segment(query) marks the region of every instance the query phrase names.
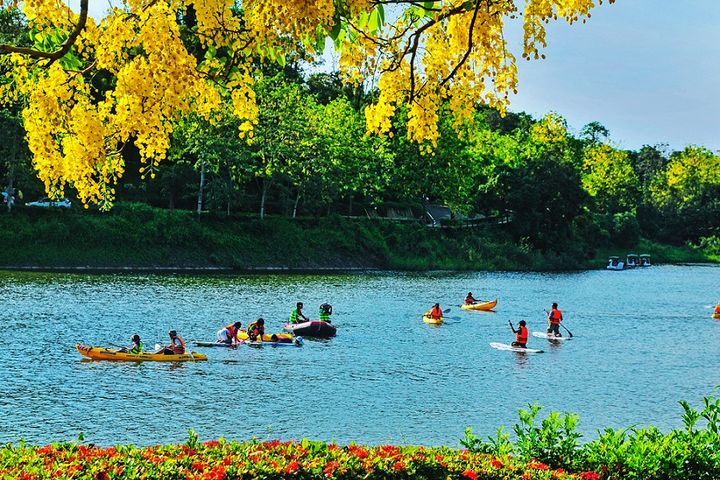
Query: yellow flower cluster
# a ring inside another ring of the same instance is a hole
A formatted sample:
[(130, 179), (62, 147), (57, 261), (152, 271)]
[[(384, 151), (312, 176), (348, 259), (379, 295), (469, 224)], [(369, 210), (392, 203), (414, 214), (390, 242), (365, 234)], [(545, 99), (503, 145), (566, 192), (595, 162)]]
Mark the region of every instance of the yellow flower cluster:
[(531, 137), (534, 142), (541, 144), (561, 143), (567, 141), (567, 123), (564, 118), (554, 113), (550, 113), (531, 127)]
[[(477, 104), (482, 102), (504, 111), (517, 85), (515, 58), (508, 50), (503, 34), (503, 19), (516, 13), (521, 0), (437, 0), (430, 2), (397, 2), (386, 14), (381, 5), (371, 0), (244, 0), (239, 4), (234, 0), (127, 0), (98, 22), (90, 18), (66, 57), (55, 61), (12, 55), (6, 57), (13, 65), (10, 81), (0, 92), (3, 99), (25, 101), (24, 117), (35, 165), (50, 194), (61, 195), (68, 184), (77, 190), (81, 201), (110, 207), (114, 194), (113, 186), (124, 170), (121, 151), (131, 141), (138, 147), (145, 172), (153, 176), (154, 166), (166, 157), (173, 128), (180, 117), (193, 111), (211, 122), (223, 102), (229, 102), (241, 125), (238, 134), (250, 142), (259, 117), (254, 90), (257, 57), (281, 62), (294, 53), (324, 48), (324, 38), (331, 36), (340, 52), (340, 69), (344, 81), (378, 87), (377, 101), (365, 110), (368, 132), (393, 135), (392, 121), (400, 105), (408, 104), (408, 137), (428, 151), (437, 146), (439, 109), (446, 107), (453, 113), (457, 131), (472, 120)], [(560, 17), (571, 23), (589, 17), (594, 0), (524, 0), (525, 56), (536, 56), (545, 42), (544, 23)], [(22, 7), (34, 32), (54, 35), (57, 44), (73, 30), (78, 18), (62, 0), (23, 0)], [(205, 56), (200, 61), (189, 52), (182, 38), (178, 20), (192, 8), (197, 22), (193, 33)], [(565, 131), (549, 120), (532, 134), (548, 139), (563, 137)]]

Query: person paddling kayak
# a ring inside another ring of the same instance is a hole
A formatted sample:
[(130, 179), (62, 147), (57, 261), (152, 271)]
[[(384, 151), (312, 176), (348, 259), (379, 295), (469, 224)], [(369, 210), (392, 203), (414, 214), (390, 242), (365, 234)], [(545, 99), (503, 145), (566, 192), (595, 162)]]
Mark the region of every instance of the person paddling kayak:
[(171, 344), (163, 347), (163, 353), (169, 355), (181, 355), (185, 353), (186, 349), (186, 344), (184, 340), (179, 336), (175, 330), (172, 330), (168, 333), (171, 340)]
[(136, 334), (131, 337), (132, 345), (129, 347), (124, 347), (120, 348), (121, 352), (136, 354), (142, 353), (143, 349), (143, 345), (139, 336), (140, 335)]
[(478, 302), (478, 300), (473, 297), (472, 292), (468, 292), (468, 293), (464, 301), (464, 302), (466, 305), (470, 305), (474, 304)]
[[(311, 320), (303, 314), (302, 311), (303, 306), (304, 306), (302, 302), (298, 302), (295, 309), (291, 313), (289, 319), (289, 323), (293, 324), (306, 322)], [(299, 320), (302, 319), (302, 321)]]
[(562, 312), (558, 308), (558, 303), (552, 303), (551, 311), (548, 315), (548, 321), (549, 323), (547, 331), (548, 334), (553, 334), (557, 337), (561, 337), (562, 335), (559, 330), (560, 323), (563, 319)]
[(512, 347), (527, 348), (528, 332), (525, 319), (519, 322), (519, 326), (517, 330), (514, 329), (512, 322), (508, 321), (512, 331), (516, 334), (516, 340), (510, 344)]
[(226, 326), (221, 330), (217, 332), (217, 343), (230, 344), (237, 344), (237, 334), (241, 329), (241, 322), (238, 321), (232, 324)]
[(439, 320), (443, 317), (443, 313), (441, 309), (440, 308), (439, 303), (436, 303), (431, 309), (428, 313), (429, 317), (435, 320)]

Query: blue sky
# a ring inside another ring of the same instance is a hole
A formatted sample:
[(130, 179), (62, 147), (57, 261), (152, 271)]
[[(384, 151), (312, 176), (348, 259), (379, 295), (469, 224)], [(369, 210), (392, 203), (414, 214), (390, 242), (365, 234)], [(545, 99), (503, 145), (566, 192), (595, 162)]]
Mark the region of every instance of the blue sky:
[[(563, 22), (548, 25), (546, 60), (532, 61), (519, 60), (519, 94), (512, 98), (511, 110), (528, 112), (537, 118), (553, 110), (566, 118), (575, 131), (591, 121), (598, 121), (609, 129), (613, 143), (623, 148), (636, 149), (645, 144), (668, 143), (671, 148), (678, 149), (690, 144), (703, 146), (720, 151), (720, 0), (617, 0), (615, 4), (598, 6), (586, 24), (579, 23), (569, 26)], [(521, 50), (521, 30), (514, 26), (507, 38), (519, 59)]]

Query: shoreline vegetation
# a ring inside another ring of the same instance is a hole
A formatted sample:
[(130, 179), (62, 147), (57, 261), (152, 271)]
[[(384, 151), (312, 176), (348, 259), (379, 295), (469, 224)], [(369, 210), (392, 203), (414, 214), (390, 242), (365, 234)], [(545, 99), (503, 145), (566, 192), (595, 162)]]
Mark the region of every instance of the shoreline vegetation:
[(200, 442), (197, 434), (191, 430), (186, 444), (147, 446), (118, 445), (107, 448), (82, 444), (83, 434), (74, 442), (55, 443), (40, 447), (21, 442), (0, 447), (0, 478), (31, 480), (56, 478), (95, 479), (177, 478), (197, 480), (272, 479), (393, 479), (524, 480), (617, 480), (626, 479), (661, 480), (696, 480), (720, 478), (720, 398), (710, 396), (703, 399), (703, 408), (699, 410), (681, 400), (683, 427), (664, 434), (656, 428), (605, 429), (592, 441), (580, 443), (581, 434), (575, 430), (580, 419), (576, 414), (551, 412), (540, 421), (541, 407), (535, 404), (519, 411), (519, 422), (512, 427), (512, 437), (500, 426), (495, 436), (483, 440), (467, 429), (459, 444), (464, 448), (387, 445), (369, 446), (352, 443), (346, 446), (304, 439), (300, 441), (228, 441), (223, 439)]
[(429, 227), (416, 222), (396, 222), (385, 219), (348, 218), (337, 216), (310, 218), (267, 217), (204, 215), (198, 219), (191, 211), (159, 209), (142, 204), (119, 204), (112, 212), (23, 210), (0, 216), (0, 228), (7, 233), (0, 255), (0, 268), (10, 270), (108, 272), (129, 271), (207, 273), (256, 272), (314, 272), (392, 270), (413, 271), (441, 270), (526, 271), (570, 271), (604, 268), (608, 255), (624, 256), (629, 252), (651, 254), (653, 263), (694, 263), (717, 262), (720, 258), (704, 253), (702, 249), (685, 245), (666, 245), (642, 239), (633, 247), (605, 246), (594, 249), (581, 242), (567, 243), (560, 252), (539, 250), (524, 242), (514, 241), (506, 224), (482, 224), (460, 229), (451, 222), (440, 228)]

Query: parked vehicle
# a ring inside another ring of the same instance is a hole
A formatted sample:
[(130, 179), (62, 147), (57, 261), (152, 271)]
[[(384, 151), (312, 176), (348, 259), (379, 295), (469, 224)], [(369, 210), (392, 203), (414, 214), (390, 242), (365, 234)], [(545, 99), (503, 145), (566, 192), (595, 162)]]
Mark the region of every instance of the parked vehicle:
[(48, 208), (71, 208), (71, 203), (68, 199), (64, 198), (59, 200), (52, 200), (46, 197), (40, 200), (24, 204), (29, 207)]

